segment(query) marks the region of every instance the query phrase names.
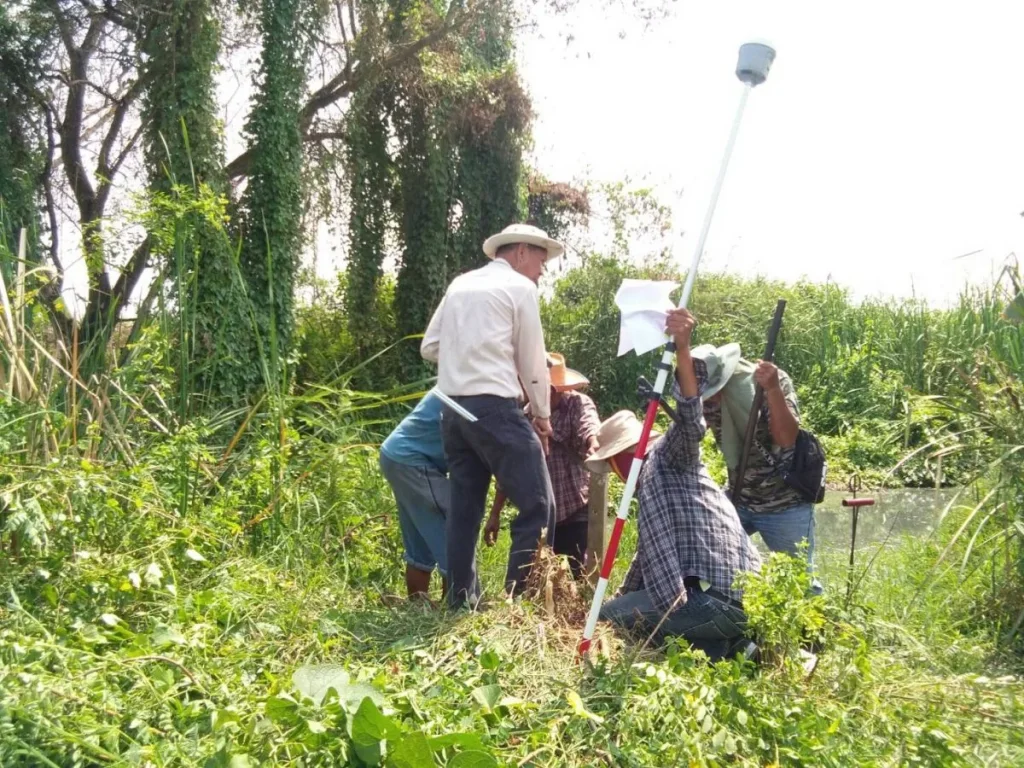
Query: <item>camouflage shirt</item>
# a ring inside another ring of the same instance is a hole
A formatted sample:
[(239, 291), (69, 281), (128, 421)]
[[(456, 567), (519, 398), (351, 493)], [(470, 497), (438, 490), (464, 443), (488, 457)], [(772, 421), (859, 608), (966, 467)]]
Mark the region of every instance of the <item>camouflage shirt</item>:
[[(805, 503), (798, 492), (784, 483), (779, 469), (792, 461), (793, 448), (783, 449), (773, 443), (770, 431), (770, 414), (766, 401), (762, 408), (754, 440), (771, 455), (774, 467), (755, 443), (751, 449), (739, 502), (736, 506), (757, 513), (778, 512)], [(703, 406), (705, 419), (717, 442), (721, 442), (722, 418), (720, 404), (705, 402)], [(792, 382), (788, 375), (780, 369), (779, 374), (781, 390), (792, 413), (799, 421), (799, 410), (797, 398)], [(730, 487), (734, 481), (734, 470), (729, 470)]]

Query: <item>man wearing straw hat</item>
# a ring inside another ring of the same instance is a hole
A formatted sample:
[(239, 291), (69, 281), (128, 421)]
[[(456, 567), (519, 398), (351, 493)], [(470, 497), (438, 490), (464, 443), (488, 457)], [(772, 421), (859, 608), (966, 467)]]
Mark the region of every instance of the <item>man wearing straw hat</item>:
[[(584, 565), (589, 524), (589, 475), (583, 462), (598, 449), (597, 436), (600, 424), (598, 412), (592, 399), (580, 391), (590, 383), (584, 375), (567, 367), (563, 355), (551, 352), (548, 357), (551, 386), (550, 397), (552, 435), (549, 440), (547, 466), (555, 498), (555, 528), (548, 535), (554, 554), (567, 556), (573, 577), (578, 578)], [(505, 504), (506, 494), (499, 488), (484, 533), (485, 541), (489, 547), (495, 543), (500, 525), (500, 511)]]
[(706, 429), (700, 397), (708, 382), (701, 371), (695, 368), (690, 356), (690, 339), (695, 322), (687, 309), (670, 313), (669, 329), (677, 349), (677, 369), (672, 384), (679, 418), (649, 452), (640, 475), (637, 498), (639, 502), (637, 551), (617, 596), (603, 606), (600, 617), (629, 629), (655, 633), (658, 638), (680, 635), (716, 659), (728, 654), (742, 640), (747, 620), (735, 582), (738, 573), (760, 570), (761, 560), (756, 548), (744, 531), (728, 497), (712, 479), (701, 459), (701, 441)]
[[(523, 591), (542, 528), (553, 529), (555, 504), (545, 461), (547, 442), (552, 433), (548, 369), (536, 287), (547, 261), (562, 254), (564, 246), (536, 227), (516, 223), (486, 240), (482, 249), (492, 263), (457, 277), (451, 284), (429, 323), (421, 347), (422, 358), (438, 364), (438, 389), (477, 419), (471, 422), (446, 406), (442, 416), (444, 446), (449, 468), (451, 506), (446, 528), (450, 607), (477, 604), (475, 553), (491, 478), (495, 477), (520, 512), (510, 526), (511, 542), (505, 585), (511, 594)], [(532, 425), (520, 406), (520, 381), (532, 405)]]

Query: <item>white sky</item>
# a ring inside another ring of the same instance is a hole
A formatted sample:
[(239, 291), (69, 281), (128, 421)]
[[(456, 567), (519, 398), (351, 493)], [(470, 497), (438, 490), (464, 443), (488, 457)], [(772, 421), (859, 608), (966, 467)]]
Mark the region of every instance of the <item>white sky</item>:
[[(583, 4), (570, 18), (550, 19), (520, 41), (520, 66), (535, 106), (535, 164), (553, 180), (619, 181), (628, 176), (639, 186), (655, 186), (663, 202), (672, 205), (677, 234), (675, 258), (688, 265), (742, 88), (734, 73), (738, 45), (752, 39), (768, 39), (779, 53), (767, 82), (752, 92), (702, 264), (710, 268), (789, 279), (834, 280), (862, 295), (920, 296), (939, 304), (951, 299), (968, 279), (990, 279), (1024, 237), (1024, 106), (1019, 78), (1024, 5), (1010, 2), (928, 3), (918, 1), (838, 3), (682, 0), (669, 18), (646, 30), (636, 21)], [(563, 35), (568, 27), (576, 38), (567, 45)]]

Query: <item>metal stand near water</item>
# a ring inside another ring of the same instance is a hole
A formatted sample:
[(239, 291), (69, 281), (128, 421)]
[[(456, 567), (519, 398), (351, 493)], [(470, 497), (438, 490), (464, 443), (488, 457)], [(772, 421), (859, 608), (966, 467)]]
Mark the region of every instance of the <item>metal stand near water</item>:
[(859, 512), (861, 507), (873, 506), (876, 501), (872, 498), (860, 498), (856, 496), (860, 488), (860, 481), (858, 476), (854, 475), (850, 480), (848, 488), (853, 497), (841, 501), (842, 507), (852, 508), (851, 529), (851, 540), (848, 571), (848, 580), (846, 601), (848, 606), (852, 598), (854, 565), (855, 561), (856, 540)]

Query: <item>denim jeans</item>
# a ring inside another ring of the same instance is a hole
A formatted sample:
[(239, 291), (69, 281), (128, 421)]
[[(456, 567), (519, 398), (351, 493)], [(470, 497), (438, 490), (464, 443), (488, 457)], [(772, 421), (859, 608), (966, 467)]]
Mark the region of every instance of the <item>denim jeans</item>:
[(391, 487), (397, 503), (399, 524), (403, 541), (405, 562), (414, 568), (429, 573), (436, 569), (446, 578), (447, 570), (445, 528), (450, 504), (448, 478), (435, 467), (418, 467), (397, 462), (382, 453), (378, 459), (382, 473)]
[[(661, 626), (655, 638), (659, 643), (669, 636), (681, 636), (713, 658), (720, 658), (725, 655), (732, 643), (743, 635), (746, 625), (746, 614), (733, 604), (719, 599), (697, 589), (687, 588), (687, 601), (672, 612)], [(600, 618), (619, 625), (628, 630), (646, 634), (652, 632), (664, 613), (655, 607), (645, 588), (615, 597), (603, 606), (600, 613)]]
[(475, 558), (488, 490), (493, 476), (519, 511), (510, 526), (511, 541), (505, 584), (506, 591), (518, 594), (524, 589), (542, 529), (547, 527), (550, 537), (554, 538), (555, 502), (542, 445), (532, 426), (515, 400), (488, 395), (453, 398), (478, 420), (470, 422), (447, 407), (442, 412), (442, 429), (450, 482), (451, 506), (446, 529), (450, 607), (458, 608), (467, 600), (475, 605), (477, 579)]
[(755, 532), (760, 534), (767, 547), (774, 552), (783, 552), (794, 556), (798, 555), (797, 545), (803, 540), (807, 541), (806, 557), (808, 564), (808, 570), (812, 577), (812, 593), (821, 595), (822, 585), (814, 575), (815, 529), (814, 507), (811, 503), (797, 505), (777, 512), (755, 512), (743, 507), (737, 507), (737, 512), (744, 529), (751, 537)]

